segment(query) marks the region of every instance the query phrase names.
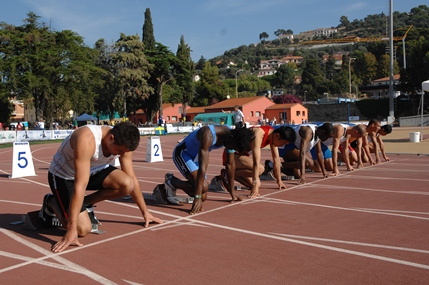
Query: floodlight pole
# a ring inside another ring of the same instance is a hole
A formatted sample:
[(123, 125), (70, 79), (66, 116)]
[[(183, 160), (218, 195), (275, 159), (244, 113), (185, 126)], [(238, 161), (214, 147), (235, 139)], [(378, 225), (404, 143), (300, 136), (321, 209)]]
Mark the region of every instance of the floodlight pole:
[(389, 13), (389, 44), (390, 66), (390, 71), (389, 92), (389, 111), (388, 124), (390, 124), (394, 122), (394, 100), (395, 96), (394, 89), (394, 56), (393, 35), (393, 0), (390, 0)]

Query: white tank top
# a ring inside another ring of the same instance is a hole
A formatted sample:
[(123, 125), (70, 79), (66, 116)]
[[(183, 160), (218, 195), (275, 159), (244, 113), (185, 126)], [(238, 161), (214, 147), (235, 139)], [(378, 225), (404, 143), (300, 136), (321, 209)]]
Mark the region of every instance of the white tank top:
[(299, 149), (300, 147), (301, 139), (302, 139), (300, 135), (299, 134), (299, 129), (303, 126), (307, 126), (311, 128), (312, 130), (312, 138), (310, 142), (308, 143), (307, 148), (305, 151), (307, 152), (311, 150), (317, 143), (319, 140), (319, 138), (315, 138), (315, 132), (317, 125), (313, 124), (302, 124), (293, 127), (297, 135), (296, 138), (295, 142), (295, 146)]
[[(74, 151), (71, 147), (70, 142), (70, 138), (73, 133), (64, 140), (54, 156), (49, 168), (49, 171), (54, 175), (64, 179), (71, 180), (75, 179)], [(108, 158), (103, 155), (101, 142), (102, 138), (102, 128), (107, 126), (93, 125), (86, 125), (83, 127), (88, 127), (93, 134), (96, 147), (90, 163), (90, 175), (93, 175), (98, 172), (108, 167), (109, 165), (114, 163), (114, 159), (119, 156), (110, 155)]]
[[(340, 123), (336, 123), (332, 124), (335, 126), (337, 125), (341, 125), (343, 128), (343, 133), (340, 139), (340, 143), (344, 142), (346, 139), (347, 134), (346, 132), (349, 125)], [(321, 143), (325, 144), (323, 145), (329, 146), (333, 145), (334, 138), (331, 137)]]

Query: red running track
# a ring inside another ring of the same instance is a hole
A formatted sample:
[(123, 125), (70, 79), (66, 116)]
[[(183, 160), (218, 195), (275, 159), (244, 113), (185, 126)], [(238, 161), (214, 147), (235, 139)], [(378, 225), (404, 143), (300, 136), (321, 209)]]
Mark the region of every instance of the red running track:
[[(93, 234), (80, 239), (84, 247), (72, 246), (62, 253), (56, 254), (50, 252), (51, 245), (58, 241), (65, 232), (60, 229), (47, 229), (35, 232), (10, 223), (21, 219), (21, 214), (40, 209), (44, 194), (50, 191), (47, 182), (47, 170), (51, 159), (59, 143), (30, 145), (37, 176), (9, 179), (12, 169), (12, 148), (0, 150), (0, 284), (247, 284), (428, 284), (429, 276), (429, 156), (389, 155), (392, 161), (350, 172), (341, 167), (342, 176), (322, 179), (320, 173), (307, 173), (309, 183), (299, 186), (293, 181), (286, 181), (287, 189), (277, 190), (275, 181), (262, 181), (261, 198), (247, 199), (248, 191), (239, 191), (245, 201), (229, 204), (229, 194), (211, 191), (201, 214), (189, 216), (190, 205), (159, 205), (147, 200), (151, 212), (164, 220), (163, 224), (144, 228), (142, 217), (132, 200), (105, 201), (96, 206), (96, 214), (103, 224), (100, 228), (107, 233), (100, 235)], [(142, 138), (141, 145), (135, 154), (135, 170), (144, 192), (151, 193), (155, 185), (162, 183), (166, 171), (179, 175), (171, 159), (171, 153), (176, 143), (183, 135), (160, 136), (164, 162), (146, 163), (147, 136)], [(219, 174), (221, 162), (221, 149), (210, 153), (209, 179)], [(263, 159), (270, 158), (269, 150), (263, 152)]]

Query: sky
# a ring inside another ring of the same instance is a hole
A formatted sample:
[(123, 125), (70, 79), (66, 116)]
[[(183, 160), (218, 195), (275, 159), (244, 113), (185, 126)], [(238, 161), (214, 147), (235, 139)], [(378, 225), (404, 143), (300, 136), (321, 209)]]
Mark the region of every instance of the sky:
[[(107, 43), (112, 43), (119, 39), (120, 33), (142, 36), (142, 29), (146, 7), (150, 9), (154, 31), (155, 40), (166, 46), (175, 54), (182, 35), (191, 50), (191, 58), (197, 62), (202, 56), (207, 59), (222, 55), (229, 50), (244, 45), (260, 43), (259, 35), (265, 31), (269, 36), (267, 40), (277, 39), (273, 33), (279, 29), (292, 30), (295, 34), (319, 28), (338, 27), (341, 16), (346, 16), (350, 21), (364, 19), (367, 15), (384, 14), (389, 15), (390, 0), (253, 0), (201, 0), (197, 1), (185, 0), (77, 0), (70, 1), (60, 0), (0, 0), (0, 21), (20, 27), (30, 11), (41, 17), (40, 21), (51, 27), (54, 31), (71, 30), (83, 37), (86, 45), (92, 48), (98, 39), (104, 38)], [(424, 0), (391, 0), (393, 4), (393, 11), (408, 12), (413, 8), (423, 4)]]

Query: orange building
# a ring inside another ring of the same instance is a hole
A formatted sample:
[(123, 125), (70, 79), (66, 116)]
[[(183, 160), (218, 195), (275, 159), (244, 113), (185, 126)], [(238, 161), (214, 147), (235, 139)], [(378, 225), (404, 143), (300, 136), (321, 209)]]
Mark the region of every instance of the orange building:
[(304, 122), (304, 120), (308, 123), (308, 109), (301, 104), (297, 103), (289, 103), (285, 104), (274, 104), (266, 108), (265, 113), (266, 117), (271, 121), (275, 118), (278, 125), (283, 118), (284, 123), (293, 124), (300, 124)]
[(197, 116), (198, 114), (205, 113), (205, 110), (206, 106), (201, 106), (203, 107), (192, 107), (188, 109), (186, 115), (187, 121), (193, 122), (196, 115)]
[[(180, 121), (181, 118), (183, 113), (183, 108), (181, 103), (171, 104), (173, 103), (164, 103), (166, 104), (162, 104), (163, 115), (163, 119), (167, 122), (166, 123), (172, 124)], [(137, 124), (146, 124), (147, 120), (146, 115), (142, 109), (140, 109), (135, 113), (137, 114), (132, 114), (129, 116), (129, 120)], [(151, 123), (153, 124), (157, 124), (159, 116), (158, 112)], [(191, 107), (187, 106), (187, 110)]]
[[(199, 114), (205, 113), (226, 112), (230, 112), (234, 111), (234, 106), (238, 104), (244, 115), (245, 122), (251, 125), (255, 125), (258, 124), (258, 119), (267, 119), (271, 121), (276, 117), (277, 125), (285, 116), (286, 118), (285, 123), (293, 123), (300, 124), (304, 120), (308, 121), (308, 109), (299, 103), (281, 104), (275, 104), (268, 98), (264, 96), (253, 96), (255, 97), (235, 98), (230, 98), (209, 106), (193, 107), (186, 107), (186, 113), (183, 112), (183, 108), (181, 103), (174, 105), (170, 103), (163, 104), (163, 117), (166, 123), (172, 124), (180, 122), (183, 114), (186, 114), (186, 122), (193, 122), (195, 117)], [(146, 124), (146, 117), (142, 110), (138, 110), (136, 116), (135, 115), (136, 121), (134, 121), (134, 116), (130, 114), (130, 121), (140, 124)], [(153, 124), (157, 124), (158, 114), (151, 123)]]
[(264, 96), (255, 96), (253, 97), (237, 98), (233, 98), (222, 101), (210, 106), (205, 107), (205, 113), (228, 111), (234, 111), (234, 106), (238, 105), (243, 113), (245, 122), (252, 125), (258, 123), (258, 119), (262, 119), (266, 117), (266, 109), (270, 106), (275, 105), (271, 100)]

